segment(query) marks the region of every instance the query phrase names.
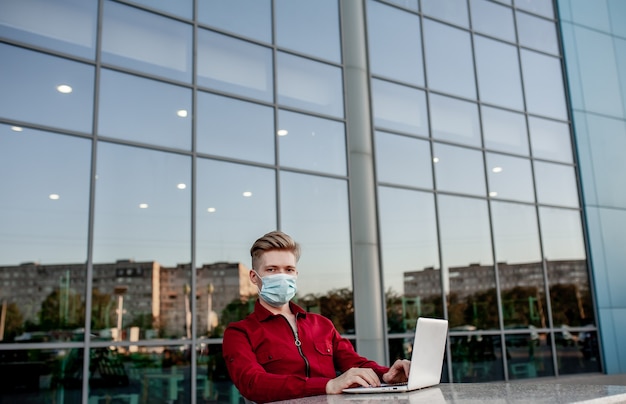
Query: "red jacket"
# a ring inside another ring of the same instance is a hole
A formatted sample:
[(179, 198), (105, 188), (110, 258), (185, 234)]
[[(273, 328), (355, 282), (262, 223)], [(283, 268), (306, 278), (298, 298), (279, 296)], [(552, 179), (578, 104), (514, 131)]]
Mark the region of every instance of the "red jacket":
[(364, 367), (371, 368), (381, 377), (389, 369), (358, 355), (349, 341), (341, 337), (330, 320), (320, 315), (306, 312), (294, 303), (289, 302), (292, 312), (296, 315), (297, 335), (293, 332), (287, 319), (281, 315), (273, 315), (256, 301), (253, 313), (243, 320), (229, 324), (224, 334), (223, 343), (223, 354), (230, 377), (241, 394), (248, 399), (257, 402), (264, 402), (291, 399), (324, 394), (326, 383), (342, 372), (354, 367)]

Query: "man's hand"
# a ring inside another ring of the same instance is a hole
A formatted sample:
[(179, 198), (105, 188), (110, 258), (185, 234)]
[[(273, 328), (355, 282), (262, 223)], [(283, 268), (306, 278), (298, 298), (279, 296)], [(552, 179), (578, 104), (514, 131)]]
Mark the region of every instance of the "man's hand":
[(400, 360), (396, 360), (392, 366), (389, 371), (383, 374), (382, 378), (384, 382), (389, 384), (400, 383), (408, 381), (408, 377), (410, 366), (411, 361), (404, 359)]
[(374, 370), (367, 368), (352, 368), (335, 378), (329, 381), (326, 386), (326, 394), (340, 394), (344, 388), (353, 387), (354, 385), (367, 387), (372, 386), (380, 386), (380, 381)]

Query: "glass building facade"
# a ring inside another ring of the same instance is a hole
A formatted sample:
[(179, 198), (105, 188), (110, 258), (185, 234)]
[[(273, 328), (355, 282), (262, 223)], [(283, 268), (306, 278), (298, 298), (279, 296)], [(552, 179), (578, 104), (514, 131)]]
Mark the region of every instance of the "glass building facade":
[(238, 402), (242, 399), (229, 378), (220, 353), (224, 327), (248, 314), (258, 292), (248, 279), (250, 245), (268, 230), (283, 229), (303, 245), (296, 301), (306, 309), (329, 317), (360, 353), (384, 364), (408, 354), (415, 321), (420, 316), (448, 318), (450, 326), (442, 382), (502, 381), (595, 372), (626, 373), (626, 299), (625, 295), (626, 169), (626, 53), (626, 3), (616, 0), (379, 0), (0, 0), (0, 396), (19, 402)]

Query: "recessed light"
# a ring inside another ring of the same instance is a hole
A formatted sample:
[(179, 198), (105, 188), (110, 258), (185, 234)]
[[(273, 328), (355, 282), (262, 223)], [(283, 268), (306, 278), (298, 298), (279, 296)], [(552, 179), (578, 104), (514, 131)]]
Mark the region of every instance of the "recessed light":
[(177, 115), (180, 117), (184, 117), (183, 118), (188, 116), (188, 111), (184, 109), (182, 109), (177, 111)]
[(491, 197), (495, 197), (499, 194), (495, 191), (491, 191), (490, 193), (489, 191), (489, 196)]
[(493, 168), (492, 171), (492, 172), (497, 173), (503, 172), (501, 171), (503, 170), (502, 167), (497, 166)]
[(207, 212), (212, 213), (216, 212), (216, 208), (212, 207), (208, 207), (210, 208), (207, 208)]
[(182, 190), (185, 189), (186, 189), (186, 184), (182, 183), (178, 183), (180, 184), (177, 184), (177, 188)]
[(139, 208), (144, 209), (146, 209), (150, 206), (146, 203), (140, 203), (139, 206)]
[(11, 129), (12, 130), (16, 132), (22, 132), (23, 130), (23, 128), (18, 126), (12, 126)]
[(281, 129), (277, 131), (277, 135), (280, 136), (286, 136), (288, 133), (288, 131), (284, 129)]
[(250, 197), (252, 196), (252, 192), (248, 191), (244, 191), (246, 192), (243, 192), (243, 196), (246, 197)]
[(61, 198), (60, 197), (58, 194), (50, 194), (49, 197), (49, 199), (53, 200), (57, 200)]
[(438, 163), (439, 162), (439, 158), (438, 157), (434, 157), (433, 160), (434, 163)]
[(68, 94), (72, 92), (73, 90), (71, 86), (64, 84), (60, 84), (62, 85), (57, 86), (57, 91), (58, 91), (64, 94)]

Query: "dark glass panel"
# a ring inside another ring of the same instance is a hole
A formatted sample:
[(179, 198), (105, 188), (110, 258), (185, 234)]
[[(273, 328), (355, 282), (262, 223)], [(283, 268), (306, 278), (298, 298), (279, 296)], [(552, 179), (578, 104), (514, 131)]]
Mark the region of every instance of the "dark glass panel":
[(561, 375), (584, 373), (592, 373), (601, 372), (601, 362), (598, 338), (598, 331), (583, 329), (579, 331), (570, 330), (566, 328), (562, 328), (554, 333), (559, 371)]
[[(82, 373), (83, 369), (82, 354), (83, 350), (78, 348), (64, 348), (9, 350), (0, 350), (0, 375), (2, 382), (0, 386), (0, 396), (3, 402), (18, 403), (80, 403), (82, 394)], [(59, 341), (57, 337), (51, 333), (31, 333), (31, 339), (22, 342), (52, 342)], [(76, 338), (83, 339), (82, 335), (77, 334)]]
[[(505, 335), (509, 379), (524, 379), (551, 376), (554, 376), (554, 369), (549, 334), (532, 331), (529, 333), (513, 333)], [(504, 327), (510, 329), (515, 327)]]
[[(501, 339), (499, 335), (469, 334), (467, 335), (450, 336), (450, 348), (452, 356), (452, 365), (453, 381), (462, 383), (467, 382), (484, 382), (504, 380), (504, 371), (502, 361)], [(452, 328), (451, 331), (457, 329), (461, 331), (473, 330), (475, 328), (469, 327), (460, 327), (456, 328)]]

